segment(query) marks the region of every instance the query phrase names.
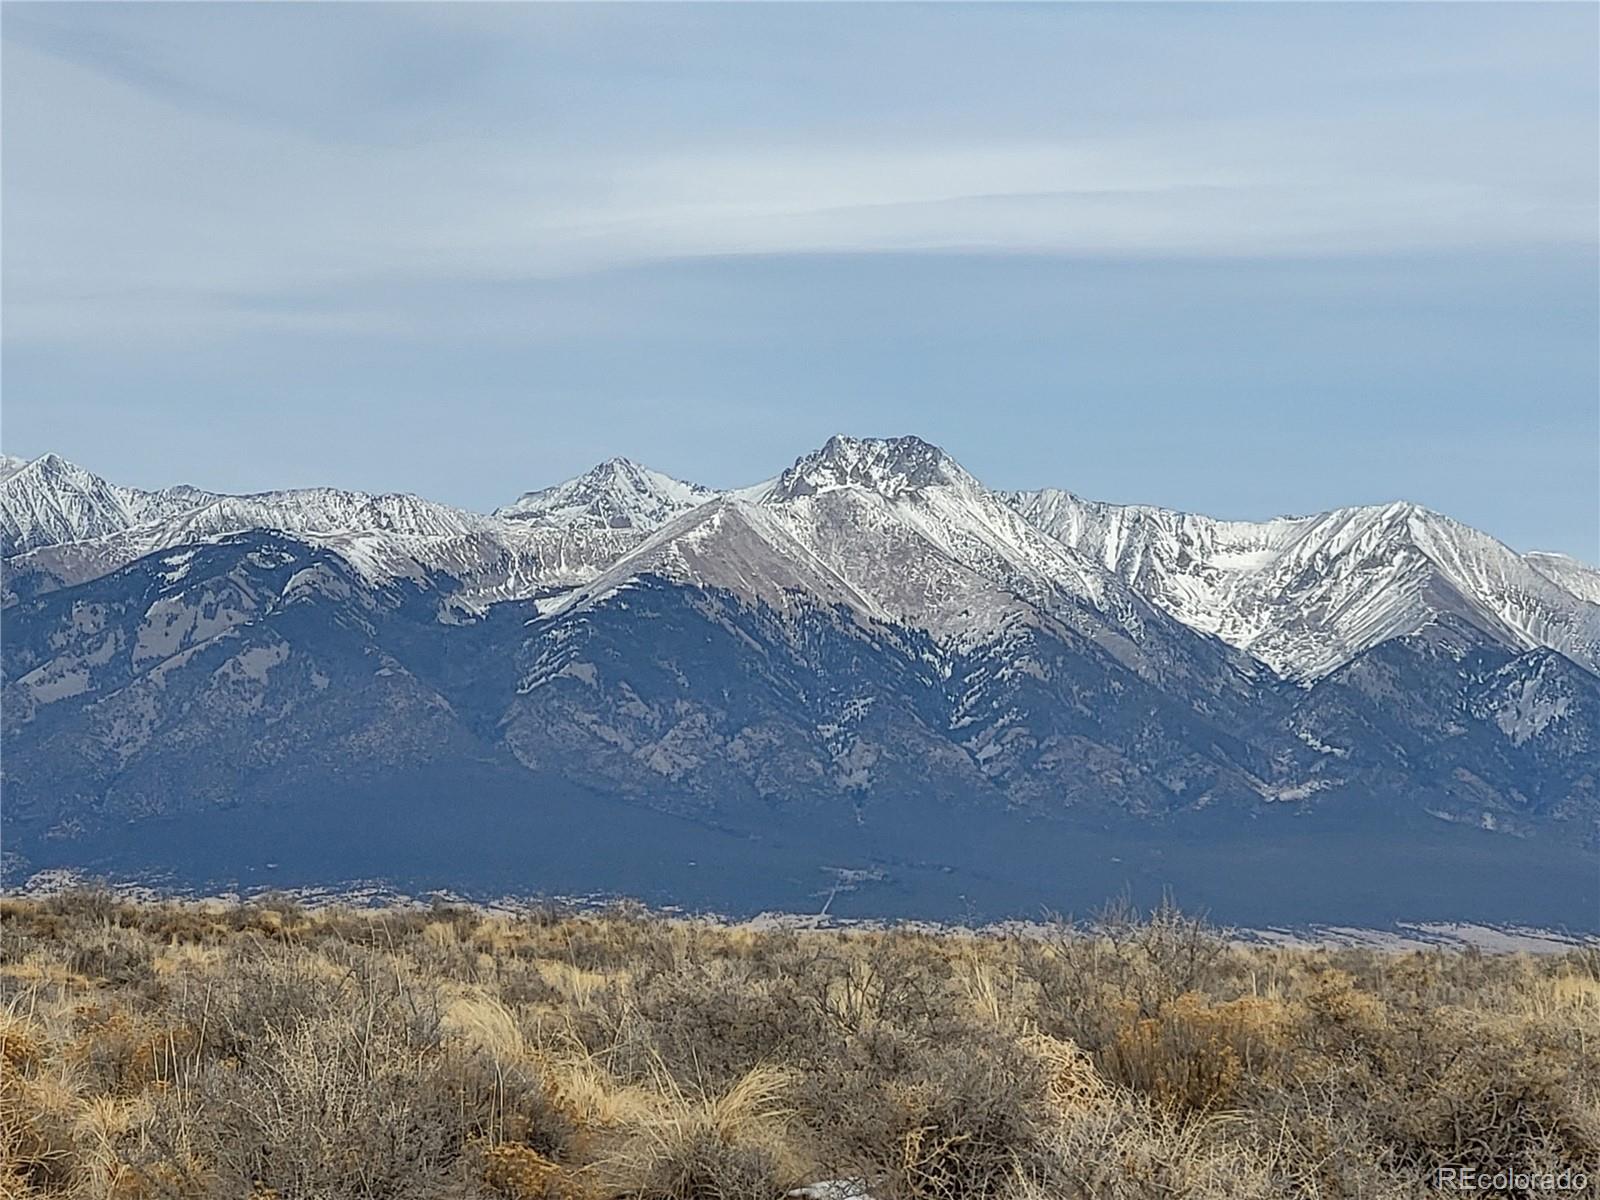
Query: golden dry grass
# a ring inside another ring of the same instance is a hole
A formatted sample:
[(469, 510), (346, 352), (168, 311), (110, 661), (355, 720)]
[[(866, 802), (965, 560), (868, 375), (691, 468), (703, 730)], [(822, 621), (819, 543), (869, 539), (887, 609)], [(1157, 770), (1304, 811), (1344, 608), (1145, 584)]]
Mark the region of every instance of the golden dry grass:
[(1430, 1197), (1438, 1165), (1600, 1172), (1600, 954), (1536, 957), (1240, 948), (1167, 908), (1140, 922), (1115, 913), (1094, 935), (1064, 927), (1043, 938), (944, 936), (905, 932), (773, 932), (653, 919), (641, 914), (485, 916), (467, 910), (309, 911), (275, 900), (239, 906), (124, 903), (102, 893), (0, 902), (0, 1197), (334, 1200), (343, 1197), (508, 1197), (512, 1200), (771, 1200), (819, 1179), (864, 1179), (879, 1200)]

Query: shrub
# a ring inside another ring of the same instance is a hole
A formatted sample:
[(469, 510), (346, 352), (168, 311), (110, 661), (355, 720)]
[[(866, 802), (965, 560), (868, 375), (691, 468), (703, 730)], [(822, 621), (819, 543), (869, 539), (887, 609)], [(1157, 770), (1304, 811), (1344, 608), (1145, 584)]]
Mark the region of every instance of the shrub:
[(1121, 910), (1032, 939), (880, 932), (774, 932), (654, 919), (640, 910), (488, 917), (461, 906), (366, 911), (304, 908), (280, 897), (240, 907), (130, 904), (99, 890), (41, 901), (0, 900), (0, 1195), (68, 1200), (422, 1198), (541, 1200), (761, 1200), (822, 1179), (864, 1179), (877, 1200), (1227, 1200), (1432, 1195), (1433, 1168), (1454, 1163), (1541, 1171), (1600, 1162), (1600, 953), (1551, 957), (1244, 948), (1167, 906), (1141, 921)]

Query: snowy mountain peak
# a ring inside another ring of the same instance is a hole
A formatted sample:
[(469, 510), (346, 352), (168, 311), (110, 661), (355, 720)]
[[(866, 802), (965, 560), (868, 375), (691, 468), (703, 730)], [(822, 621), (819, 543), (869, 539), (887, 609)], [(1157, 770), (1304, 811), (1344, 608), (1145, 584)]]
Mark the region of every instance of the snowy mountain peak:
[(30, 479), (38, 481), (65, 481), (80, 486), (87, 486), (100, 477), (53, 452), (48, 452), (30, 460), (23, 462), (13, 474), (20, 475), (26, 474)]
[(929, 487), (951, 487), (981, 490), (981, 485), (942, 449), (915, 436), (882, 439), (872, 438), (858, 439), (835, 434), (818, 450), (799, 459), (778, 477), (767, 496), (769, 500), (795, 499), (851, 486), (871, 491), (889, 499)]
[(1455, 613), (1496, 639), (1520, 649), (1547, 645), (1592, 668), (1600, 662), (1600, 607), (1585, 600), (1584, 570), (1530, 562), (1491, 537), (1415, 503), (1399, 501), (1259, 522), (1225, 521), (1163, 509), (1090, 502), (1057, 490), (1012, 494), (1007, 500), (1031, 522), (1109, 570), (1179, 621), (1249, 652), (1286, 676), (1304, 680), (1319, 678), (1381, 641), (1418, 631), (1442, 613)]
[(130, 495), (103, 479), (51, 452), (39, 457), (0, 480), (0, 544), (8, 555), (42, 546), (103, 536), (128, 527), (136, 518)]
[(716, 491), (671, 477), (619, 456), (604, 461), (578, 477), (553, 486), (526, 493), (515, 502), (496, 511), (497, 517), (568, 527), (654, 530), (676, 516), (717, 496)]

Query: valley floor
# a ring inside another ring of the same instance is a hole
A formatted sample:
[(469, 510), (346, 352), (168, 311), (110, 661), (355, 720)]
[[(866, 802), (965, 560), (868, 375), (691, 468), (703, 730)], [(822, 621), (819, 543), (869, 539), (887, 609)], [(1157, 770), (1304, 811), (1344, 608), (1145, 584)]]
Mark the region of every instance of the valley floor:
[(775, 1200), (786, 1195), (897, 1200), (1439, 1196), (1440, 1169), (1513, 1172), (1594, 1193), (1600, 1170), (1600, 950), (1537, 955), (1232, 944), (1180, 912), (1106, 913), (1094, 933), (1062, 927), (1024, 938), (890, 930), (796, 930), (663, 920), (629, 908), (584, 915), (537, 907), (509, 916), (461, 908), (305, 909), (281, 897), (237, 905), (134, 902), (89, 891), (0, 902), (0, 1197), (463, 1198), (590, 1200)]

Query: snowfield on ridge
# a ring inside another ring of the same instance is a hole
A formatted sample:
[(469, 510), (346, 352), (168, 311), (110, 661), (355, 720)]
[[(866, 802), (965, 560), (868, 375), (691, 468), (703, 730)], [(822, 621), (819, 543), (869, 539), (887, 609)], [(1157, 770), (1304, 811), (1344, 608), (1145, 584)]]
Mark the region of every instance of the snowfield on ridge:
[[(1420, 633), (1442, 616), (1457, 618), (1518, 649), (1552, 648), (1590, 670), (1600, 669), (1600, 570), (1566, 556), (1516, 550), (1441, 514), (1405, 502), (1248, 523), (1146, 506), (1105, 505), (1058, 489), (1005, 493), (988, 490), (941, 450), (917, 438), (859, 439), (838, 436), (768, 481), (728, 492), (688, 483), (623, 459), (612, 459), (569, 481), (527, 493), (488, 516), (417, 498), (318, 488), (233, 496), (180, 486), (153, 492), (119, 486), (51, 454), (29, 462), (8, 458), (0, 478), (0, 541), (7, 559), (8, 598), (23, 578), (35, 589), (86, 583), (151, 553), (252, 529), (279, 530), (328, 546), (372, 580), (440, 574), (453, 578), (459, 608), (568, 592), (551, 610), (592, 599), (602, 575), (614, 586), (633, 572), (660, 569), (769, 599), (798, 585), (875, 617), (892, 616), (948, 638), (983, 637), (1029, 611), (1051, 612), (1095, 637), (1136, 642), (1157, 613), (1229, 645), (1291, 680), (1314, 682), (1388, 639)], [(710, 550), (686, 558), (689, 542), (669, 553), (650, 536), (675, 521), (696, 545), (715, 532), (706, 520), (684, 516), (718, 503), (775, 561), (739, 573)]]

